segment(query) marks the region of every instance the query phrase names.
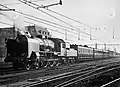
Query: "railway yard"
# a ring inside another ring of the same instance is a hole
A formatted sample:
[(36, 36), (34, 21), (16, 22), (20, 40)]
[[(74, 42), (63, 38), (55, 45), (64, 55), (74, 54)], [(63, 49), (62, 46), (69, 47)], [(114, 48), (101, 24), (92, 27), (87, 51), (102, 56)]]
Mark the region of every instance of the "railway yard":
[[(31, 69), (30, 71), (25, 71), (27, 70), (20, 69), (16, 71), (8, 70), (7, 72), (3, 70), (1, 74), (0, 81), (2, 87), (108, 87), (109, 84), (110, 85), (117, 84), (118, 84), (119, 79), (117, 78), (120, 78), (120, 58), (113, 58), (111, 59), (91, 61), (86, 61), (74, 64), (69, 65), (69, 64), (62, 65), (58, 67), (54, 66), (56, 67), (49, 68), (51, 67), (46, 68), (42, 68), (38, 70)], [(109, 86), (110, 87), (114, 87), (113, 86)], [(118, 87), (120, 86), (117, 86), (115, 87)], [(115, 80), (117, 81), (114, 81)]]
[[(100, 0), (80, 0), (76, 1), (70, 0), (59, 0), (59, 2), (56, 0), (0, 0), (0, 87), (120, 87), (120, 37), (118, 32), (120, 28), (119, 23), (119, 18), (120, 10), (119, 0), (109, 0), (111, 1), (105, 0), (106, 1)], [(53, 7), (60, 4), (59, 8)]]

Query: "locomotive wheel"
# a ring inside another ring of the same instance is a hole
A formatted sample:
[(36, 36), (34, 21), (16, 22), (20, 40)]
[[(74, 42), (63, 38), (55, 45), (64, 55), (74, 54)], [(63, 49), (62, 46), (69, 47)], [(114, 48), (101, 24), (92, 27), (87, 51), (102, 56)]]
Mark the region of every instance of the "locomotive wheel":
[(56, 66), (58, 66), (62, 63), (59, 63), (59, 61), (57, 61)]
[(45, 61), (44, 66), (45, 68), (49, 66), (49, 61)]
[(71, 59), (71, 63), (74, 63), (73, 60), (74, 59)]
[(55, 61), (51, 61), (50, 63), (50, 67), (52, 67), (57, 63)]
[(31, 66), (31, 64), (30, 63), (26, 63), (25, 65), (25, 69), (28, 70), (30, 70)]
[(35, 63), (35, 68), (38, 69), (39, 67), (39, 60), (37, 59)]
[(39, 67), (43, 67), (44, 65), (43, 61), (40, 61), (39, 63)]

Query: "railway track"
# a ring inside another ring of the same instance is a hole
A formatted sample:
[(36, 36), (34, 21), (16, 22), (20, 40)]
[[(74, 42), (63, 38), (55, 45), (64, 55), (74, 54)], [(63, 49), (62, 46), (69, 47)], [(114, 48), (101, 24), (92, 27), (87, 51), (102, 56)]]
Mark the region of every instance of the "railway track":
[(100, 87), (109, 87), (107, 86), (112, 87), (119, 87), (120, 85), (120, 78), (118, 78), (105, 84)]
[[(14, 70), (12, 67), (9, 67), (9, 68), (8, 67), (7, 68), (0, 68), (1, 71), (0, 71), (0, 76), (3, 76), (3, 75), (8, 75), (8, 74), (16, 74), (16, 73), (22, 73), (22, 72), (26, 72), (27, 71), (22, 69), (22, 68), (18, 68), (18, 70)], [(93, 61), (93, 60), (90, 61), (90, 60), (89, 61), (86, 59), (85, 60), (82, 59), (80, 63), (86, 63), (86, 62), (88, 63), (88, 62), (95, 62), (95, 61), (106, 61), (107, 60), (107, 61), (111, 61), (112, 59), (110, 59), (108, 60), (108, 59), (103, 60), (102, 58), (101, 60), (98, 60), (97, 59)], [(42, 67), (39, 70), (43, 69), (44, 67)], [(30, 70), (30, 71), (35, 70), (35, 69)], [(74, 64), (71, 64), (71, 65), (74, 65)], [(89, 64), (87, 64), (88, 66)], [(4, 65), (3, 67), (5, 67)], [(11, 65), (8, 65), (11, 66)], [(90, 63), (91, 64), (91, 63)]]
[[(39, 71), (36, 70), (36, 71), (25, 72), (23, 75), (23, 73), (19, 73), (17, 76), (17, 74), (13, 76), (7, 76), (0, 79), (2, 80), (1, 83), (5, 83), (5, 82), (9, 83), (9, 81), (17, 79), (21, 80), (20, 79), (20, 78), (25, 79), (25, 76), (27, 77), (26, 79), (28, 79), (26, 83), (16, 84), (15, 85), (23, 87), (30, 86), (32, 87), (33, 84), (33, 86), (39, 84), (40, 84), (44, 86), (50, 82), (55, 83), (63, 81), (67, 81), (77, 76), (81, 76), (84, 77), (86, 73), (86, 75), (88, 75), (92, 73), (94, 70), (94, 72), (104, 69), (106, 67), (108, 67), (119, 64), (119, 62), (115, 61), (114, 62), (112, 61), (113, 62), (110, 61), (106, 63), (106, 61), (102, 61), (100, 62), (101, 61), (97, 62), (97, 65), (95, 62), (91, 62), (90, 64), (90, 61), (88, 65), (88, 63), (80, 64), (72, 65), (64, 67), (62, 66), (58, 68), (52, 70), (50, 69), (44, 69), (44, 72), (43, 70)], [(33, 77), (29, 76), (31, 77), (28, 76), (31, 75), (32, 73), (35, 77), (36, 76), (35, 79), (29, 79)], [(42, 79), (40, 78), (36, 79), (37, 76), (38, 77), (37, 73), (38, 75), (39, 73), (39, 77), (43, 77)], [(53, 81), (57, 81), (58, 82), (53, 82)], [(52, 83), (52, 86), (51, 87), (54, 85)], [(50, 86), (51, 85), (47, 86), (50, 87)], [(64, 74), (61, 74), (62, 73)], [(61, 81), (58, 81), (59, 80)]]
[(62, 74), (55, 76), (54, 76), (50, 78), (44, 79), (43, 81), (36, 79), (35, 82), (31, 82), (30, 84), (24, 84), (19, 86), (22, 87), (28, 87), (26, 86), (31, 87), (70, 87), (72, 84), (72, 87), (74, 87), (74, 84), (87, 79), (100, 74), (104, 73), (117, 68), (120, 68), (120, 64), (108, 64), (106, 65), (105, 65), (97, 67), (97, 66), (93, 68), (94, 67), (89, 67), (85, 68), (82, 70), (78, 70), (71, 72), (63, 74)]
[[(11, 74), (2, 75), (0, 78), (0, 83), (3, 84), (9, 84), (15, 82), (21, 81), (21, 79), (24, 80), (22, 79), (27, 79), (31, 78), (32, 74), (33, 75), (36, 77), (40, 76), (46, 76), (56, 74), (58, 74), (64, 71), (64, 72), (71, 71), (73, 70), (73, 67), (75, 71), (76, 69), (80, 68), (78, 69), (83, 68), (90, 66), (90, 65), (93, 66), (93, 65), (92, 61), (90, 64), (85, 64), (87, 63), (81, 64), (77, 64), (69, 65), (69, 68), (67, 64), (67, 66), (62, 66), (51, 68), (46, 68), (48, 69), (43, 68), (38, 70), (34, 70), (34, 69), (29, 71), (23, 70), (13, 71), (9, 73)], [(36, 75), (36, 76), (35, 75), (35, 74), (39, 74), (37, 75), (39, 76)]]
[[(90, 72), (85, 74), (81, 76), (76, 77), (70, 80), (56, 86), (54, 87), (74, 87), (77, 82), (77, 85), (79, 81), (80, 82), (86, 80), (93, 77), (98, 76), (102, 74), (110, 71), (113, 70), (120, 68), (120, 64), (119, 66), (114, 66), (113, 68), (111, 67), (108, 68), (108, 66), (106, 70), (105, 68), (100, 69), (102, 68), (98, 68), (98, 70), (96, 70), (90, 71)], [(85, 86), (88, 87), (90, 86)], [(113, 69), (110, 69), (111, 68)], [(88, 81), (89, 81), (90, 80), (88, 80)], [(104, 81), (104, 80), (103, 79), (103, 81)], [(95, 87), (96, 87), (96, 86), (95, 85)]]

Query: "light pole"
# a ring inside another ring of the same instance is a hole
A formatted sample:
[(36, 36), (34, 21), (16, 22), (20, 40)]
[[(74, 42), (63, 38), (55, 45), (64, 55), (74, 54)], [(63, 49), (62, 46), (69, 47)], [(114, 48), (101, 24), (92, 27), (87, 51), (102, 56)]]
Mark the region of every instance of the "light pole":
[(92, 40), (91, 33), (92, 35), (92, 29), (90, 27), (90, 40)]
[(78, 31), (78, 40), (82, 39), (80, 37), (81, 33), (80, 35), (81, 28), (78, 27), (86, 27), (84, 26), (77, 26), (78, 28), (77, 27)]
[(65, 29), (65, 40), (67, 43), (67, 29)]
[(114, 27), (113, 29), (113, 40), (114, 38)]
[(78, 29), (78, 40), (80, 40), (80, 29)]

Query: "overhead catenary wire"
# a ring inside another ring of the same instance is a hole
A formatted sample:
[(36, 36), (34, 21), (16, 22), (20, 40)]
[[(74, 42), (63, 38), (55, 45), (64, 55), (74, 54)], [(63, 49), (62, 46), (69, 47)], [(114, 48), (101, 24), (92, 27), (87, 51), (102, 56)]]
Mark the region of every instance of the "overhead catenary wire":
[[(22, 12), (16, 10), (12, 10), (14, 11), (21, 14), (28, 16), (29, 16), (38, 20), (39, 19), (43, 21), (52, 23), (59, 26), (61, 27), (57, 27), (57, 28), (61, 29), (59, 28), (62, 27), (66, 28), (71, 29), (71, 28), (63, 26), (64, 25), (60, 25), (53, 22), (51, 22), (47, 20), (36, 17)], [(7, 6), (0, 4), (2, 6), (5, 8), (9, 9), (11, 9), (7, 7)], [(65, 29), (63, 30), (68, 30), (66, 31), (71, 33), (73, 32), (74, 34), (75, 32)], [(40, 21), (38, 22), (43, 23), (45, 24), (47, 24), (46, 23)], [(57, 26), (53, 26), (53, 24), (52, 27), (56, 27)], [(47, 23), (48, 24), (46, 25), (50, 25), (51, 26), (50, 24)], [(64, 29), (62, 28), (61, 28), (62, 30)], [(76, 34), (78, 34), (77, 32)], [(87, 37), (86, 35), (85, 37)], [(68, 34), (67, 33), (67, 35), (68, 35)], [(72, 37), (73, 37), (73, 36), (72, 35)]]
[[(65, 33), (58, 31), (52, 30), (54, 29), (48, 28), (51, 30), (62, 34), (66, 34)], [(32, 20), (37, 21), (41, 23), (44, 23), (45, 25), (45, 23), (31, 18), (27, 17), (25, 17)], [(14, 25), (7, 23), (3, 22), (0, 22), (0, 23), (12, 26)], [(32, 24), (33, 24), (35, 23), (27, 22), (29, 21), (24, 21), (24, 22)], [(71, 35), (67, 34), (67, 35), (72, 37), (75, 38), (77, 38)], [(55, 26), (51, 25), (47, 23), (47, 25), (49, 25), (55, 27), (57, 26)], [(57, 27), (58, 28), (60, 29), (60, 27)], [(7, 8), (6, 6), (5, 8)], [(21, 12), (20, 11), (20, 13), (21, 13)], [(62, 29), (63, 29), (63, 28), (62, 27)]]
[[(41, 21), (29, 17), (24, 17), (31, 20), (36, 21), (43, 24), (46, 24), (46, 25), (52, 26), (52, 27), (58, 28), (58, 29), (61, 29), (61, 30), (66, 30), (66, 29), (55, 26), (54, 25), (51, 25), (47, 23), (45, 23)], [(73, 33), (76, 35), (78, 33), (72, 32), (70, 30), (67, 30), (68, 32)], [(78, 38), (73, 36), (73, 35), (69, 35), (67, 32), (67, 35), (75, 38)], [(51, 29), (52, 30), (55, 31), (55, 30)], [(60, 32), (60, 31), (57, 31), (57, 32)], [(64, 32), (63, 34), (65, 34)], [(28, 21), (27, 21), (28, 22)], [(31, 22), (30, 22), (31, 23)], [(50, 29), (50, 28), (49, 28)], [(85, 37), (85, 36), (84, 37)]]
[(69, 17), (57, 12), (47, 8), (46, 10), (47, 10), (54, 13), (66, 18), (67, 18), (80, 24), (84, 24), (83, 25), (93, 29), (97, 30), (97, 29), (87, 24), (81, 22), (77, 20), (70, 17)]
[[(56, 27), (58, 28), (63, 27), (62, 30), (64, 28), (68, 29), (72, 29), (71, 28), (58, 24), (44, 19), (42, 19), (38, 17), (33, 16), (22, 12), (15, 10), (15, 12), (28, 16), (34, 18), (38, 20), (38, 19), (43, 21), (48, 22), (54, 24), (61, 27)], [(8, 9), (11, 9), (7, 7), (7, 6), (0, 4), (2, 6)], [(72, 31), (68, 30), (67, 31), (72, 33)], [(38, 21), (42, 23), (44, 22)], [(49, 24), (47, 23), (47, 25), (51, 25)], [(45, 22), (44, 24), (46, 24)], [(52, 26), (53, 26), (53, 25), (52, 24)], [(54, 25), (54, 27), (55, 27), (55, 26)], [(66, 29), (64, 29), (64, 30), (65, 30)], [(78, 31), (77, 30), (77, 32), (78, 32)], [(74, 33), (75, 33), (75, 32), (74, 31)], [(77, 34), (77, 33), (76, 32), (76, 34)]]
[[(53, 30), (55, 29), (48, 28), (48, 29), (61, 34), (65, 34), (65, 33), (59, 31)], [(9, 25), (10, 26), (15, 26), (13, 25), (8, 23), (2, 22), (0, 21), (1, 24)], [(69, 36), (73, 38), (77, 38), (76, 37), (69, 34), (67, 34)], [(23, 21), (27, 23), (34, 24), (34, 23), (26, 21)]]
[[(56, 13), (60, 14), (60, 13), (57, 12)], [(33, 0), (32, 2), (34, 2)], [(64, 14), (63, 16), (65, 16)], [(82, 23), (81, 21), (80, 23)], [(82, 32), (80, 32), (81, 34)], [(55, 10), (54, 13), (55, 13)], [(91, 35), (88, 35), (91, 36)], [(92, 35), (93, 38), (93, 35)], [(76, 21), (77, 22), (77, 20)], [(62, 15), (62, 14), (61, 14)], [(67, 17), (67, 16), (66, 16)], [(74, 20), (74, 19), (73, 20)], [(78, 21), (79, 22), (79, 21)], [(89, 25), (88, 25), (89, 26)], [(91, 27), (91, 26), (90, 27)], [(94, 27), (93, 27), (94, 28)], [(70, 28), (69, 29), (70, 29)], [(96, 28), (95, 28), (96, 29)], [(78, 32), (78, 31), (77, 32)]]
[[(97, 29), (89, 25), (79, 21), (70, 17), (64, 15), (55, 11), (48, 9), (48, 7), (41, 6), (37, 4), (33, 3), (33, 1), (31, 2), (32, 1), (23, 0), (34, 5), (39, 6), (36, 8), (43, 8), (51, 12), (61, 16), (71, 20), (76, 22), (80, 24), (82, 24), (96, 30)], [(20, 0), (20, 1), (21, 1), (22, 0)]]
[[(66, 30), (67, 29), (61, 28), (56, 26), (58, 26), (50, 25), (50, 24), (41, 21), (38, 21), (38, 20), (29, 17), (24, 17), (44, 24), (49, 25), (53, 27), (59, 28), (59, 29)], [(70, 30), (67, 30), (68, 32), (75, 33), (76, 35), (78, 33), (72, 32)], [(67, 34), (69, 36), (76, 38), (77, 37), (71, 36), (71, 35)], [(24, 13), (20, 12), (17, 11), (18, 13), (21, 13), (24, 14)], [(24, 22), (31, 23), (27, 21)], [(27, 15), (27, 16), (30, 16), (30, 15)], [(62, 34), (65, 34), (65, 33), (62, 33)], [(64, 27), (63, 25), (62, 27)], [(7, 7), (6, 7), (7, 8)], [(26, 14), (25, 14), (26, 15)], [(34, 16), (33, 16), (34, 17)]]
[[(20, 3), (12, 3), (8, 4), (3, 4), (6, 5), (11, 5), (22, 4)], [(43, 1), (45, 0), (33, 0), (35, 1), (32, 0), (32, 2), (36, 2)]]
[[(46, 14), (46, 15), (48, 15), (68, 25), (73, 28), (72, 30), (74, 30), (78, 32), (78, 30), (79, 28), (77, 28), (73, 26), (72, 25), (42, 10), (39, 9), (27, 3), (26, 2), (32, 3), (30, 1), (23, 0), (22, 2), (21, 0), (17, 0), (31, 7), (34, 8)], [(85, 34), (90, 36), (90, 34), (88, 33), (81, 31), (81, 33), (87, 34)], [(25, 2), (24, 1), (25, 1)], [(33, 5), (34, 5), (34, 4)], [(76, 29), (77, 29), (77, 30)], [(95, 37), (95, 36), (94, 37)]]
[[(57, 30), (56, 30), (49, 28), (47, 28), (53, 31), (61, 33), (61, 34), (65, 34), (65, 31), (64, 33)], [(28, 19), (32, 20), (45, 24), (45, 23), (31, 18), (27, 17)], [(78, 38), (72, 35), (68, 34), (66, 35), (70, 36), (74, 38)], [(25, 22), (33, 24), (32, 22), (25, 21)], [(60, 29), (60, 28), (52, 25), (52, 26)], [(75, 33), (73, 34), (78, 34), (76, 33)], [(61, 29), (63, 29), (62, 27)], [(70, 32), (69, 30), (68, 32)], [(50, 24), (50, 26), (51, 26), (51, 25)], [(65, 29), (64, 28), (64, 30), (65, 30)]]
[[(96, 28), (84, 23), (72, 18), (65, 15), (57, 12), (50, 9), (47, 8), (49, 7), (46, 7), (44, 8), (42, 4), (41, 7), (39, 6), (41, 8), (43, 8), (47, 10), (54, 13), (66, 18), (67, 18), (80, 24), (82, 24), (96, 30), (98, 29)], [(22, 4), (20, 3), (12, 3), (8, 4), (3, 4), (6, 5), (11, 5)], [(40, 0), (34, 0), (34, 1), (31, 2), (39, 2)], [(41, 0), (42, 1), (43, 1), (45, 0)], [(29, 0), (29, 2), (30, 2), (30, 1)]]
[[(56, 32), (60, 33), (64, 35), (65, 33), (59, 31), (53, 30), (55, 29), (48, 28), (48, 29), (53, 31)], [(67, 35), (71, 37), (73, 38), (77, 38), (76, 37), (69, 34)], [(26, 21), (25, 22), (29, 23), (34, 24), (34, 23)]]
[(8, 23), (2, 22), (0, 22), (1, 24), (10, 25), (8, 26), (13, 26), (13, 25)]
[[(50, 26), (55, 27), (59, 29), (65, 30), (66, 29), (55, 26), (44, 22), (40, 21), (39, 20), (28, 17), (25, 17), (25, 18), (35, 21), (39, 22), (43, 24), (49, 25)], [(67, 30), (68, 32), (76, 34), (78, 33), (72, 32), (69, 30)]]
[[(42, 21), (45, 21), (45, 22), (51, 23), (51, 24), (57, 25), (57, 26), (63, 27), (63, 28), (66, 28), (66, 29), (73, 29), (41, 18), (33, 16), (26, 13), (23, 13), (23, 12), (17, 11), (15, 10), (15, 12), (22, 14), (22, 15), (29, 16), (29, 17), (32, 17), (36, 19), (38, 19)], [(9, 9), (7, 6), (2, 5), (4, 7)], [(1, 5), (1, 4), (0, 4)]]

